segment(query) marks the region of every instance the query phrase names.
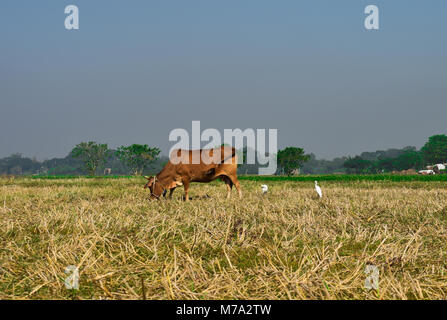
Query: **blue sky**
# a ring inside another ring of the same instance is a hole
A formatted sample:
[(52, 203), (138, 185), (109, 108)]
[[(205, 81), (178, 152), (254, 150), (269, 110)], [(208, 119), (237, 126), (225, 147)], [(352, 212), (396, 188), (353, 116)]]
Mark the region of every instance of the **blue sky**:
[[(74, 145), (82, 141), (93, 140), (108, 143), (112, 147), (134, 143), (144, 143), (161, 147), (165, 153), (172, 144), (168, 140), (169, 132), (176, 127), (190, 130), (192, 120), (200, 120), (203, 128), (277, 128), (279, 147), (295, 145), (324, 158), (409, 145), (421, 146), (431, 134), (446, 133), (447, 63), (446, 21), (447, 5), (445, 1), (384, 0), (380, 1), (343, 0), (269, 1), (264, 0), (224, 1), (131, 1), (41, 1), (3, 0), (0, 5), (0, 157), (18, 152), (41, 159), (66, 155)], [(365, 6), (376, 4), (380, 10), (380, 31), (366, 31), (363, 25)], [(70, 4), (78, 5), (80, 13), (80, 30), (68, 31), (64, 28), (64, 7)]]

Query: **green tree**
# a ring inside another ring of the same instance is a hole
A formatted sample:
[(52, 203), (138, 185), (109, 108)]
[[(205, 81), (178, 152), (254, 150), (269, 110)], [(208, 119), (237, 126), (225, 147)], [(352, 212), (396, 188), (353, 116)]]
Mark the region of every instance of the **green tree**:
[(395, 168), (395, 159), (391, 158), (382, 158), (382, 157), (377, 160), (372, 162), (372, 165), (376, 172), (382, 173), (383, 172), (389, 172), (394, 170)]
[(393, 167), (397, 170), (401, 171), (402, 170), (407, 170), (411, 168), (414, 169), (420, 169), (423, 167), (424, 163), (423, 155), (420, 152), (412, 150), (404, 153), (397, 157), (393, 162)]
[(447, 136), (443, 134), (439, 135), (430, 136), (428, 141), (421, 149), (421, 151), (427, 164), (434, 164), (447, 162)]
[(73, 158), (80, 158), (84, 164), (85, 169), (88, 175), (94, 176), (98, 167), (103, 166), (109, 154), (109, 152), (107, 144), (99, 144), (95, 142), (91, 141), (89, 142), (82, 142), (74, 147), (71, 153)]
[(310, 159), (310, 155), (306, 155), (302, 148), (294, 147), (287, 147), (284, 149), (278, 151), (277, 156), (277, 163), (280, 171), (285, 173), (286, 175), (290, 176), (294, 170), (299, 169), (304, 163)]
[(144, 169), (148, 167), (151, 163), (155, 161), (161, 150), (157, 148), (151, 148), (147, 145), (133, 144), (129, 146), (123, 146), (119, 147), (116, 153), (120, 160), (126, 164), (134, 175), (140, 175), (143, 173)]
[(362, 157), (358, 156), (357, 156), (353, 158), (350, 157), (345, 161), (343, 166), (346, 168), (348, 173), (353, 173), (357, 174), (364, 173), (369, 173), (371, 172), (373, 163), (371, 161), (363, 159)]

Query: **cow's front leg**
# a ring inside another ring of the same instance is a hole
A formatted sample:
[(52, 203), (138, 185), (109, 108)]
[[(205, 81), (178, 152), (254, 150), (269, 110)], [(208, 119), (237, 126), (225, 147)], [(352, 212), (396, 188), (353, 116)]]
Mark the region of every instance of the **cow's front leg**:
[(189, 181), (183, 181), (183, 183), (185, 194), (185, 201), (189, 201), (188, 190), (189, 192)]

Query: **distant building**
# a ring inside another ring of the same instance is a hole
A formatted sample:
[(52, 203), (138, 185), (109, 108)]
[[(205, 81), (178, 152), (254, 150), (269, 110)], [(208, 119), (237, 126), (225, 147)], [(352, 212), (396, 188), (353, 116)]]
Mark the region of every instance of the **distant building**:
[(426, 170), (421, 170), (417, 173), (424, 175), (431, 175), (435, 174), (434, 170), (428, 169)]
[(42, 167), (38, 170), (37, 174), (44, 175), (48, 174), (48, 168), (44, 167)]
[(446, 166), (443, 164), (437, 164), (433, 166), (433, 171), (437, 174), (442, 173), (440, 172), (446, 169)]

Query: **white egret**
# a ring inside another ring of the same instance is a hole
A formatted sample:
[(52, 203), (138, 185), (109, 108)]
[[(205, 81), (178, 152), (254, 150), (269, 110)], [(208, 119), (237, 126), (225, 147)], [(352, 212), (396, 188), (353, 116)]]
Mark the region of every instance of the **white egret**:
[(264, 184), (260, 187), (262, 188), (262, 193), (265, 194), (266, 194), (268, 190), (268, 186)]
[(322, 197), (322, 191), (320, 187), (318, 185), (316, 180), (315, 183), (315, 189), (317, 193), (320, 198)]

